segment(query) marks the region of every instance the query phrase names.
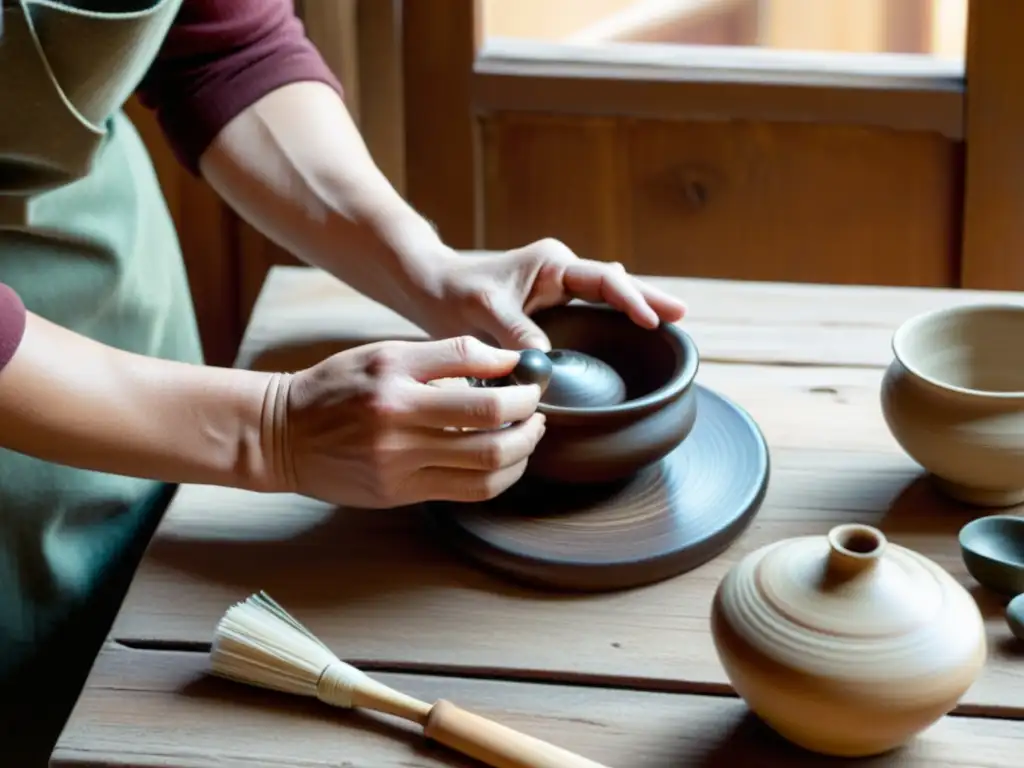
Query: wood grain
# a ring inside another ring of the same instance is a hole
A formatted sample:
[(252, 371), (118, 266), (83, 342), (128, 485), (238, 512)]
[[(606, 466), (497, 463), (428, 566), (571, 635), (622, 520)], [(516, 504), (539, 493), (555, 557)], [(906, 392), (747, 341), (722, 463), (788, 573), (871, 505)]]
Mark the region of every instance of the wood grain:
[(405, 192), (404, 97), (402, 77), (401, 30), (398, 4), (376, 0), (358, 0), (357, 9), (358, 49), (358, 68), (360, 81), (364, 86), (360, 92), (360, 114), (359, 127), (372, 157), (385, 176), (400, 193)]
[(410, 203), (437, 227), (444, 241), (454, 248), (478, 247), (479, 233), (477, 216), (480, 191), (477, 134), (470, 97), (470, 83), (474, 62), (482, 33), (481, 0), (447, 0), (441, 13), (436, 4), (419, 0), (400, 0), (402, 46), (402, 83), (404, 127), (405, 191)]
[(239, 220), (206, 182), (190, 174), (176, 160), (152, 111), (142, 107), (137, 98), (132, 98), (126, 106), (126, 113), (139, 132), (153, 161), (164, 197), (176, 228), (188, 278), (206, 361), (213, 365), (229, 365), (236, 353), (245, 328), (245, 319), (239, 320), (237, 285), (239, 281), (238, 255), (235, 251), (235, 229)]
[(532, 240), (555, 235), (584, 257), (621, 262), (632, 270), (632, 248), (628, 231), (629, 217), (622, 214), (630, 205), (628, 185), (624, 181), (627, 172), (620, 134), (623, 126), (614, 118), (551, 117), (544, 120), (543, 130), (538, 130), (535, 120), (517, 115), (494, 115), (482, 121), (483, 169), (483, 193), (485, 209), (485, 244), (494, 249), (518, 247)]
[[(919, 313), (942, 307), (989, 301), (1024, 302), (1024, 293), (1007, 292), (797, 284), (640, 276), (687, 301), (689, 315), (681, 322), (700, 348), (702, 361), (805, 365), (886, 366), (891, 359), (891, 335), (902, 322)], [(397, 313), (361, 295), (328, 276), (310, 268), (275, 268), (260, 294), (236, 362), (243, 367), (286, 366), (289, 354), (320, 355), (381, 338), (425, 338), (424, 333)], [(295, 346), (306, 351), (288, 352)], [(488, 252), (472, 252), (482, 258)]]
[[(977, 594), (987, 614), (993, 654), (983, 678), (964, 701), (983, 710), (1024, 714), (1024, 680), (1019, 673), (1022, 657), (1011, 643), (996, 601), (975, 588), (959, 560), (955, 534), (974, 514), (943, 501), (919, 477), (918, 468), (892, 447), (872, 450), (872, 445), (888, 445), (880, 425), (872, 418), (864, 428), (866, 390), (822, 383), (841, 394), (803, 398), (773, 397), (761, 369), (739, 373), (761, 396), (761, 407), (748, 403), (773, 448), (774, 473), (764, 506), (749, 530), (719, 558), (680, 578), (640, 590), (588, 598), (566, 597), (521, 589), (486, 574), (431, 538), (413, 509), (386, 513), (340, 510), (293, 496), (263, 496), (210, 488), (184, 487), (148, 553), (114, 628), (114, 636), (127, 641), (209, 643), (216, 622), (231, 603), (258, 589), (268, 590), (346, 657), (401, 666), (475, 670), (548, 679), (589, 679), (684, 691), (727, 690), (706, 623), (712, 594), (727, 568), (752, 549), (789, 536), (826, 532), (833, 524), (852, 521), (876, 524), (894, 540), (934, 558)], [(813, 442), (801, 437), (824, 423), (831, 429)]]
[(964, 88), (962, 63), (924, 56), (912, 57), (770, 49), (762, 47), (648, 44), (608, 46), (580, 45), (532, 40), (502, 39), (488, 41), (475, 63), (471, 94), (472, 106), (480, 113), (539, 113), (587, 116), (616, 116), (632, 119), (779, 122), (805, 122), (828, 126), (862, 126), (895, 131), (934, 132), (956, 141), (963, 138)]
[[(324, 768), (342, 765), (358, 768), (472, 768), (470, 763), (423, 739), (412, 726), (360, 712), (337, 712), (317, 703), (257, 690), (207, 677), (205, 655), (131, 650), (112, 645), (101, 653), (90, 680), (50, 763), (56, 768), (81, 768), (85, 766), (169, 768)], [(398, 674), (380, 674), (381, 681), (428, 700), (445, 697), (469, 709), (612, 766), (635, 768), (713, 767), (741, 764), (745, 768), (823, 768), (836, 763), (793, 748), (772, 734), (736, 699)], [(857, 765), (909, 768), (1007, 768), (1019, 765), (1024, 735), (1017, 723), (949, 716), (933, 726), (901, 751)]]
[(957, 144), (939, 135), (848, 126), (738, 121), (660, 121), (504, 112), (486, 116), (483, 122), (487, 248), (512, 248), (545, 236), (558, 237), (584, 257), (623, 262), (637, 273), (734, 279), (915, 286), (955, 286), (958, 280), (960, 155)]
[(358, 0), (334, 0), (328, 3), (305, 0), (300, 0), (294, 4), (296, 13), (303, 23), (306, 34), (325, 62), (341, 83), (348, 111), (357, 125), (362, 125), (362, 87), (364, 80), (358, 66), (361, 44), (357, 21), (360, 10)]
[(642, 273), (753, 280), (779, 280), (845, 284), (952, 286), (957, 284), (959, 159), (956, 144), (934, 133), (890, 131), (853, 126), (743, 122), (664, 122), (638, 122), (630, 126), (628, 136), (633, 242), (636, 270)]
[[(202, 487), (183, 487), (142, 566), (113, 632), (125, 641), (208, 643), (217, 620), (230, 603), (265, 588), (347, 657), (418, 668), (471, 670), (555, 680), (581, 679), (683, 691), (728, 690), (707, 627), (711, 595), (727, 568), (752, 549), (788, 536), (825, 532), (835, 523), (856, 521), (877, 525), (896, 541), (934, 558), (974, 591), (958, 555), (955, 532), (977, 513), (940, 498), (888, 434), (877, 402), (890, 328), (915, 310), (964, 298), (968, 293), (729, 284), (710, 281), (657, 281), (674, 292), (684, 286), (719, 319), (718, 335), (708, 334), (708, 346), (729, 362), (703, 362), (697, 380), (746, 407), (762, 429), (772, 452), (773, 474), (764, 506), (751, 528), (722, 557), (676, 580), (628, 593), (575, 598), (525, 591), (484, 574), (427, 536), (414, 509), (386, 513), (339, 510), (293, 496), (266, 496)], [(398, 326), (344, 287), (305, 270), (276, 270), (258, 303), (243, 355), (293, 368), (310, 363), (325, 347), (300, 343), (330, 328), (335, 337), (389, 335)], [(1004, 713), (1024, 717), (1024, 653), (1012, 644), (998, 604), (983, 592), (975, 590), (988, 622), (993, 659), (965, 700), (966, 711)], [(801, 361), (799, 365), (760, 365), (741, 362), (749, 347), (741, 335), (755, 317), (771, 327), (774, 362)], [(815, 365), (807, 348), (815, 337), (835, 365)], [(877, 346), (857, 341), (860, 326), (872, 327)], [(274, 338), (297, 347), (273, 356)], [(863, 367), (840, 364), (853, 358)]]
[(1019, 140), (1024, 127), (1024, 94), (1015, 75), (1024, 67), (1024, 51), (1018, 32), (1024, 24), (1024, 2), (971, 2), (969, 8), (967, 59), (968, 97), (965, 101), (965, 129), (966, 161), (962, 271), (962, 285), (972, 288), (1024, 289), (1024, 262), (1017, 255), (1024, 246), (1024, 234), (1019, 213), (1024, 202), (1024, 144)]

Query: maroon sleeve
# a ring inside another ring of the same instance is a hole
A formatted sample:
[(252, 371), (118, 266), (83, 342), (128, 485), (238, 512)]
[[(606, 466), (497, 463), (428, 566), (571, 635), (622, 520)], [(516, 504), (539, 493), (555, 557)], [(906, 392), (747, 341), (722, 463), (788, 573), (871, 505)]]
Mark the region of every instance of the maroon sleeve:
[(22, 340), (26, 324), (26, 309), (17, 292), (0, 282), (0, 370), (2, 370), (14, 355)]
[(156, 112), (157, 118), (180, 163), (197, 175), (199, 158), (223, 127), (243, 110), (274, 89), (296, 81), (322, 81), (342, 93), (341, 85), (305, 34), (304, 26), (295, 14), (293, 0), (185, 0), (157, 58), (137, 91), (142, 104)]

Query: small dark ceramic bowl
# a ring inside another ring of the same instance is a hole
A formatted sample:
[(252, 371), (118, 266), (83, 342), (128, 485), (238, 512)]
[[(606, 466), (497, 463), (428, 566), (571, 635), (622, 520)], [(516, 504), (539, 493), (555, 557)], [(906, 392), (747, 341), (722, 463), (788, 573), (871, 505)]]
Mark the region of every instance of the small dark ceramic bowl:
[(1019, 640), (1024, 641), (1024, 592), (1011, 600), (1006, 609), (1006, 619), (1012, 633)]
[(958, 535), (962, 557), (970, 575), (984, 587), (1004, 595), (1015, 596), (1024, 592), (1024, 518), (1011, 515), (993, 515), (976, 519), (963, 527)]
[(554, 349), (566, 349), (590, 355), (610, 365), (623, 379), (626, 389), (625, 401), (614, 405), (576, 408), (542, 403), (539, 409), (546, 417), (546, 433), (530, 458), (526, 478), (561, 483), (588, 484), (619, 481), (666, 456), (690, 434), (696, 417), (696, 394), (694, 382), (700, 360), (697, 348), (689, 335), (673, 324), (662, 324), (655, 330), (640, 327), (624, 313), (603, 305), (573, 303), (539, 311), (532, 319), (546, 332)]

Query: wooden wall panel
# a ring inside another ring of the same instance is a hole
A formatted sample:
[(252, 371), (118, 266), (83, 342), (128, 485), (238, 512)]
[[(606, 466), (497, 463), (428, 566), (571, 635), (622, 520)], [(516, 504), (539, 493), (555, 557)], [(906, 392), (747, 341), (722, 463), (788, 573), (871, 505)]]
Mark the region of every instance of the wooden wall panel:
[(692, 123), (642, 122), (634, 124), (629, 134), (635, 260), (639, 271), (741, 279), (904, 285), (952, 286), (957, 283), (959, 159), (957, 145), (937, 135), (830, 125), (696, 122)]
[(149, 151), (176, 228), (188, 274), (193, 301), (207, 362), (214, 365), (230, 365), (233, 361), (244, 329), (238, 306), (239, 269), (235, 251), (237, 218), (205, 182), (191, 175), (179, 164), (171, 151), (153, 114), (132, 98), (125, 111), (141, 135)]
[(491, 115), (484, 120), (486, 246), (499, 249), (545, 236), (559, 237), (583, 256), (621, 261), (636, 272), (759, 280), (937, 286), (955, 286), (958, 274), (959, 196), (962, 159), (959, 143), (934, 134), (827, 125), (712, 121), (690, 122), (514, 114)]
[(970, 4), (967, 62), (966, 139), (967, 143), (962, 280), (963, 287), (977, 289), (1024, 290), (1024, 135), (1024, 47), (1021, 43), (1021, 30), (1024, 26), (1024, 3), (1019, 0), (984, 0)]
[(485, 240), (487, 248), (502, 249), (513, 248), (544, 237), (557, 236), (578, 253), (593, 258), (626, 262), (629, 248), (628, 217), (620, 216), (621, 207), (628, 204), (624, 182), (626, 177), (619, 121), (613, 118), (565, 119), (512, 114), (498, 116), (483, 123), (484, 164)]
[(478, 138), (471, 115), (471, 86), (473, 65), (482, 35), (481, 0), (452, 0), (442, 3), (419, 0), (403, 0), (401, 8), (403, 113), (404, 121), (405, 193), (411, 205), (432, 222), (446, 242), (454, 248), (469, 249), (479, 247), (479, 171)]
[(359, 127), (371, 154), (379, 168), (401, 194), (405, 189), (404, 103), (403, 95), (400, 9), (397, 3), (378, 0), (359, 0), (357, 17), (358, 44), (356, 71), (361, 88), (359, 92)]

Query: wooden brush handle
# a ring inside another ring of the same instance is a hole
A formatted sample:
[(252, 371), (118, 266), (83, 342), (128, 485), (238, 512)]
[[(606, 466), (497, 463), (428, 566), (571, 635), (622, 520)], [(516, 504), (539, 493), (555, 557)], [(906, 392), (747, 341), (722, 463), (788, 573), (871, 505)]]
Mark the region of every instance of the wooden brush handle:
[(432, 707), (424, 727), (424, 733), (428, 738), (495, 768), (608, 768), (600, 764), (462, 709), (448, 701), (439, 700)]

